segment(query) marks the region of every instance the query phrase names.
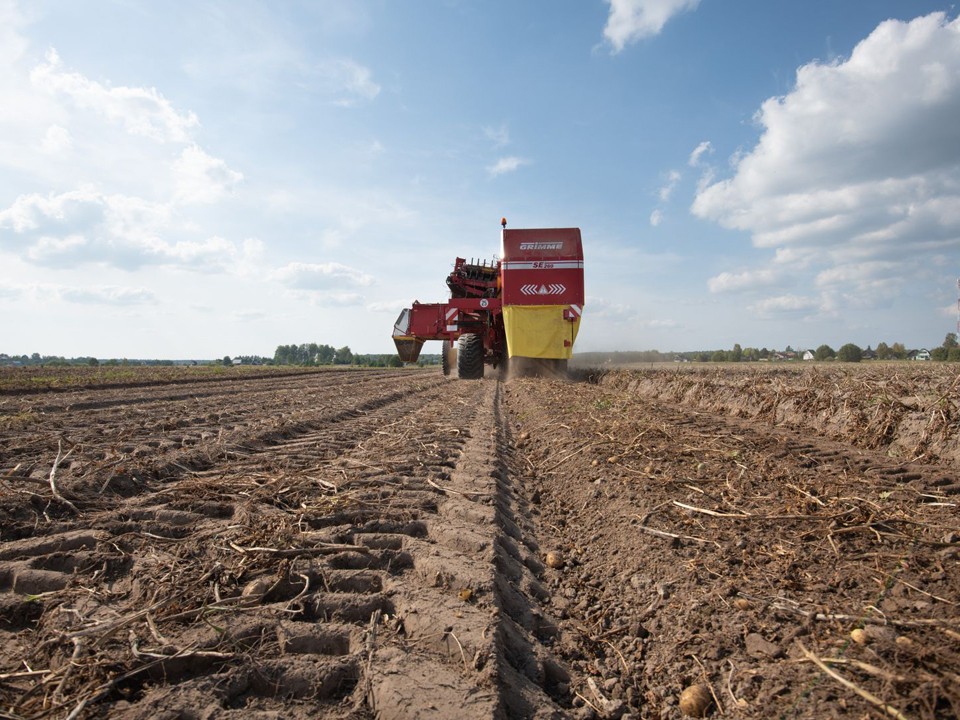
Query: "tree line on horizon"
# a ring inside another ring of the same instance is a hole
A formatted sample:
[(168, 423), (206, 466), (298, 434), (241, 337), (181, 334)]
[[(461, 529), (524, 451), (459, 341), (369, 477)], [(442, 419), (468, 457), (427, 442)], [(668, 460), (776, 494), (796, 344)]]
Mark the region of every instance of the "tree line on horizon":
[(348, 346), (337, 348), (327, 344), (309, 343), (279, 345), (274, 354), (272, 364), (281, 365), (314, 366), (337, 365), (356, 365), (370, 367), (402, 367), (402, 363), (396, 354), (354, 354)]
[[(750, 347), (744, 348), (736, 343), (731, 350), (707, 350), (676, 352), (663, 352), (656, 350), (575, 353), (575, 358), (579, 364), (611, 362), (622, 363), (690, 362), (752, 362), (802, 359), (806, 350), (795, 350), (789, 345), (783, 350)], [(863, 360), (908, 360), (916, 357), (921, 349), (908, 349), (903, 343), (895, 342), (890, 345), (881, 341), (874, 350), (869, 346), (865, 349), (853, 343), (846, 343), (836, 350), (824, 343), (811, 351), (815, 361), (859, 362)], [(960, 362), (960, 346), (956, 332), (947, 333), (942, 345), (929, 351), (931, 360), (939, 361)]]
[[(765, 348), (742, 347), (738, 342), (731, 349), (667, 352), (656, 350), (575, 353), (577, 364), (627, 363), (690, 362), (752, 362), (801, 359), (805, 351), (795, 350), (789, 345), (782, 351)], [(331, 345), (315, 343), (278, 345), (272, 358), (253, 355), (225, 356), (221, 359), (194, 362), (206, 364), (279, 365), (311, 366), (350, 365), (373, 367), (402, 367), (403, 363), (396, 354), (354, 354), (348, 346), (336, 348)], [(903, 343), (895, 342), (890, 345), (881, 341), (873, 350), (869, 345), (865, 350), (853, 343), (846, 343), (836, 350), (824, 343), (811, 351), (816, 361), (859, 362), (863, 360), (907, 360), (916, 357), (919, 349), (908, 349)], [(35, 354), (11, 355), (0, 352), (0, 366), (21, 365), (77, 366), (124, 365), (175, 365), (178, 361), (155, 359), (128, 360), (127, 358), (103, 360), (88, 356), (70, 358)], [(960, 362), (960, 344), (957, 333), (949, 332), (941, 345), (929, 351), (930, 359), (936, 361)], [(440, 364), (440, 355), (423, 353), (418, 361), (420, 365)]]

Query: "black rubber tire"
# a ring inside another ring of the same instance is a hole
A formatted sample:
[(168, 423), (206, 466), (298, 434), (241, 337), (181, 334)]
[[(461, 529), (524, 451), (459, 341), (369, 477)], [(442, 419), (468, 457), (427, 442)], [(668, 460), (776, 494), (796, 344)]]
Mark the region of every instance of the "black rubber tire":
[(451, 351), (451, 342), (447, 340), (442, 340), (441, 363), (442, 374), (445, 376), (449, 376), (451, 372), (451, 361), (450, 357)]
[(460, 336), (457, 357), (457, 364), (458, 374), (461, 379), (482, 379), (484, 372), (484, 355), (483, 338), (477, 334), (464, 334)]

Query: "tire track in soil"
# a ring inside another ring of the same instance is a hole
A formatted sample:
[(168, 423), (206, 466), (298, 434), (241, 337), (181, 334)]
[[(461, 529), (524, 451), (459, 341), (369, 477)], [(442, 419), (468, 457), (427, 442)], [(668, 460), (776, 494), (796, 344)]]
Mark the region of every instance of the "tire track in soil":
[[(557, 626), (528, 599), (546, 592), (536, 579), (541, 567), (525, 504), (517, 493), (510, 467), (509, 430), (496, 382), (452, 383), (430, 376), (351, 383), (331, 401), (308, 407), (326, 393), (322, 385), (303, 384), (308, 397), (285, 420), (282, 431), (262, 432), (260, 419), (290, 397), (269, 392), (271, 403), (236, 408), (242, 422), (228, 441), (144, 458), (137, 491), (92, 498), (81, 490), (100, 485), (110, 470), (79, 464), (84, 482), (71, 483), (70, 467), (62, 476), (82, 514), (64, 512), (1, 544), (0, 548), (0, 708), (19, 717), (436, 717), (553, 717), (565, 696), (568, 674), (543, 648)], [(97, 447), (94, 439), (82, 438), (83, 449)], [(213, 401), (239, 393), (209, 393)]]

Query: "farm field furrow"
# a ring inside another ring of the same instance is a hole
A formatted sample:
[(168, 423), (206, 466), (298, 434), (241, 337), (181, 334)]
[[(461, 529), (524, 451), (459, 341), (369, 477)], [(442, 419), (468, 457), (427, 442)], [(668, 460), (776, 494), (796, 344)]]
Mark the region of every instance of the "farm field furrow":
[[(708, 718), (953, 717), (960, 708), (960, 481), (948, 454), (958, 438), (956, 384), (950, 375), (789, 374), (609, 372), (574, 382), (540, 379), (450, 381), (435, 371), (345, 371), (162, 383), (149, 374), (125, 387), (3, 395), (0, 421), (0, 715), (18, 718), (309, 718), (681, 718), (681, 692), (693, 685)], [(866, 422), (868, 440), (853, 438), (853, 422), (822, 423), (835, 409)], [(923, 447), (905, 434), (916, 410), (926, 419)], [(772, 411), (766, 389), (781, 399)]]
[[(610, 716), (623, 708), (649, 718), (678, 718), (682, 690), (697, 685), (710, 715), (748, 718), (893, 717), (954, 718), (960, 710), (960, 486), (954, 464), (912, 462), (785, 425), (703, 409), (710, 404), (681, 394), (677, 403), (650, 399), (670, 396), (673, 374), (625, 371), (601, 378), (599, 384), (520, 381), (506, 387), (507, 404), (516, 420), (517, 444), (526, 472), (520, 483), (531, 505), (538, 541), (558, 553), (564, 566), (546, 570), (542, 580), (551, 597), (541, 610), (559, 619), (560, 635), (554, 650), (580, 684), (581, 703)], [(746, 382), (745, 374), (710, 371), (713, 382)], [(958, 430), (955, 414), (943, 439), (954, 443)], [(930, 391), (917, 378), (913, 393)], [(681, 379), (692, 386), (701, 379), (695, 374)]]

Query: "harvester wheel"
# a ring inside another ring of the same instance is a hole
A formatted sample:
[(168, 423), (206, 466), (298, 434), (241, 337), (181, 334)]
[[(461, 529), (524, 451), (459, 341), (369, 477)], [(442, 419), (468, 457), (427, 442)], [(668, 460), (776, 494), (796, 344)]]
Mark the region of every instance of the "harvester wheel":
[(461, 379), (482, 379), (484, 370), (484, 349), (482, 336), (477, 334), (462, 334), (459, 339), (459, 345), (457, 355), (457, 366), (458, 374)]
[(451, 359), (450, 357), (452, 348), (451, 341), (447, 340), (442, 340), (441, 363), (442, 374), (445, 376), (449, 376), (451, 371)]

